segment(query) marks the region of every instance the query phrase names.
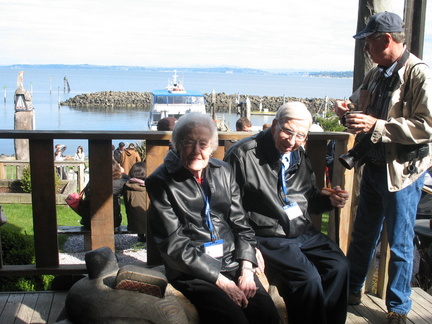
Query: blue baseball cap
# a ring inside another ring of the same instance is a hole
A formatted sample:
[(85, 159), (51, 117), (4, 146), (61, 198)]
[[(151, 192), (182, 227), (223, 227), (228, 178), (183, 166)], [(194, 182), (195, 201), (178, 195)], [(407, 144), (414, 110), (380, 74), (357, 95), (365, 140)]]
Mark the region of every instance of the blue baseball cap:
[(396, 14), (389, 12), (385, 11), (385, 12), (378, 13), (370, 17), (366, 27), (361, 31), (352, 37), (358, 39), (363, 39), (377, 32), (390, 33), (399, 32), (403, 32), (404, 28), (402, 19)]

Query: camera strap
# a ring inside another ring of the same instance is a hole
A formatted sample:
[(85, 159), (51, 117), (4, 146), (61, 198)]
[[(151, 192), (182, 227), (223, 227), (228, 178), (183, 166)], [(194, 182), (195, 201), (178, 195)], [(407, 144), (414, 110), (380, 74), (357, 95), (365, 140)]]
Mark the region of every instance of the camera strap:
[(367, 110), (373, 110), (367, 113), (377, 118), (383, 119), (387, 119), (388, 108), (389, 101), (393, 92), (395, 89), (399, 79), (398, 71), (404, 66), (409, 57), (410, 53), (407, 49), (405, 51), (397, 62), (389, 77), (386, 72), (393, 67), (388, 67), (385, 71), (383, 67), (379, 67), (381, 70), (381, 74), (378, 79), (374, 83), (371, 88), (372, 102), (372, 106)]

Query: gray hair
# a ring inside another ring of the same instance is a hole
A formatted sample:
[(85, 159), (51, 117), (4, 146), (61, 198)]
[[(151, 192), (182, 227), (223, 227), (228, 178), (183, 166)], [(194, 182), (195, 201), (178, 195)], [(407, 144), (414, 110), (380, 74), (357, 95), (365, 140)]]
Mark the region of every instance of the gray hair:
[(280, 106), (275, 116), (275, 119), (284, 124), (286, 121), (291, 119), (306, 120), (309, 122), (309, 129), (313, 123), (312, 116), (305, 104), (298, 102), (289, 102)]
[(211, 152), (214, 152), (218, 147), (218, 133), (217, 129), (216, 124), (209, 115), (201, 113), (195, 112), (190, 112), (180, 117), (175, 124), (172, 135), (172, 144), (174, 149), (178, 151), (181, 146), (181, 142), (191, 131), (193, 129), (199, 126), (203, 126), (208, 128), (211, 134), (210, 141)]
[[(392, 37), (395, 42), (398, 43), (404, 43), (406, 38), (405, 33), (403, 32), (391, 32), (393, 33), (389, 33)], [(384, 32), (378, 32), (374, 34), (375, 38), (377, 38), (377, 39), (381, 37), (385, 34), (387, 34)]]

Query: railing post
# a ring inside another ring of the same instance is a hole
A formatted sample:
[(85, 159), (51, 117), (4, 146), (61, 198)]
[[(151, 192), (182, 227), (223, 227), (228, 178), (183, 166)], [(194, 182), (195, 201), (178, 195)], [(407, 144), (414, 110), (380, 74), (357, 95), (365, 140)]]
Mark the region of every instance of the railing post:
[[(154, 140), (146, 139), (146, 172), (147, 176), (151, 174), (158, 166), (162, 164), (165, 157), (169, 150), (168, 141)], [(153, 237), (150, 224), (149, 223), (149, 218), (147, 218), (147, 265), (152, 266), (160, 265), (162, 262), (162, 260)], [(150, 199), (147, 199), (147, 211), (150, 203)]]
[(339, 156), (347, 152), (354, 144), (355, 136), (351, 135), (349, 137), (342, 139), (337, 139), (335, 143), (333, 174), (333, 180), (332, 178), (333, 185), (340, 185), (345, 190), (350, 193), (350, 197), (347, 203), (343, 209), (337, 210), (338, 215), (335, 215), (336, 224), (335, 228), (336, 232), (337, 240), (341, 249), (345, 254), (347, 253), (351, 235), (353, 222), (355, 217), (357, 202), (357, 197), (354, 190), (357, 185), (355, 181), (355, 173), (354, 169), (350, 170), (345, 169), (339, 161)]
[[(112, 161), (112, 140), (89, 140), (89, 157), (90, 197), (91, 219), (91, 225), (90, 242), (88, 236), (85, 239), (85, 249), (95, 249), (106, 246), (115, 252), (114, 235), (113, 202), (113, 192)], [(90, 247), (87, 245), (90, 243)]]
[(0, 180), (7, 179), (6, 173), (7, 173), (5, 169), (6, 168), (4, 164), (2, 163), (0, 163)]
[(54, 160), (53, 151), (53, 139), (30, 139), (29, 144), (30, 152), (32, 196), (34, 235), (35, 247), (36, 267), (59, 267), (56, 211), (56, 197)]

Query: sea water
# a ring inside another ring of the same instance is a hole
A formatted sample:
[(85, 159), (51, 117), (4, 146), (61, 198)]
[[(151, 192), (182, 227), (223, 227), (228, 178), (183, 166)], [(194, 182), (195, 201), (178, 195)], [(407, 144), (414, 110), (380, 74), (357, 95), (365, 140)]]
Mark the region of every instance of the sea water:
[[(24, 88), (31, 92), (35, 116), (35, 127), (39, 130), (113, 130), (117, 131), (142, 130), (148, 130), (147, 123), (149, 112), (141, 109), (110, 108), (105, 109), (77, 108), (59, 105), (59, 103), (79, 94), (103, 91), (130, 91), (147, 92), (157, 89), (164, 89), (175, 71), (159, 72), (153, 72), (132, 70), (94, 69), (63, 69), (29, 68), (24, 71)], [(214, 90), (219, 93), (264, 96), (279, 96), (305, 98), (342, 98), (350, 96), (352, 85), (352, 78), (333, 78), (309, 77), (294, 75), (264, 74), (210, 73), (185, 72), (177, 74), (186, 89), (195, 90), (205, 93), (210, 93)], [(14, 129), (14, 93), (17, 87), (16, 82), (20, 69), (0, 68), (0, 86), (2, 91), (0, 105), (0, 129)], [(65, 154), (74, 155), (77, 145), (82, 145), (87, 152), (87, 141), (69, 140), (61, 140), (68, 148)], [(0, 154), (14, 155), (13, 140), (5, 139), (0, 139)], [(272, 116), (251, 116), (253, 125), (261, 125), (272, 120)], [(222, 116), (233, 129), (237, 117), (235, 113)], [(68, 91), (66, 79), (70, 87), (70, 93)]]

